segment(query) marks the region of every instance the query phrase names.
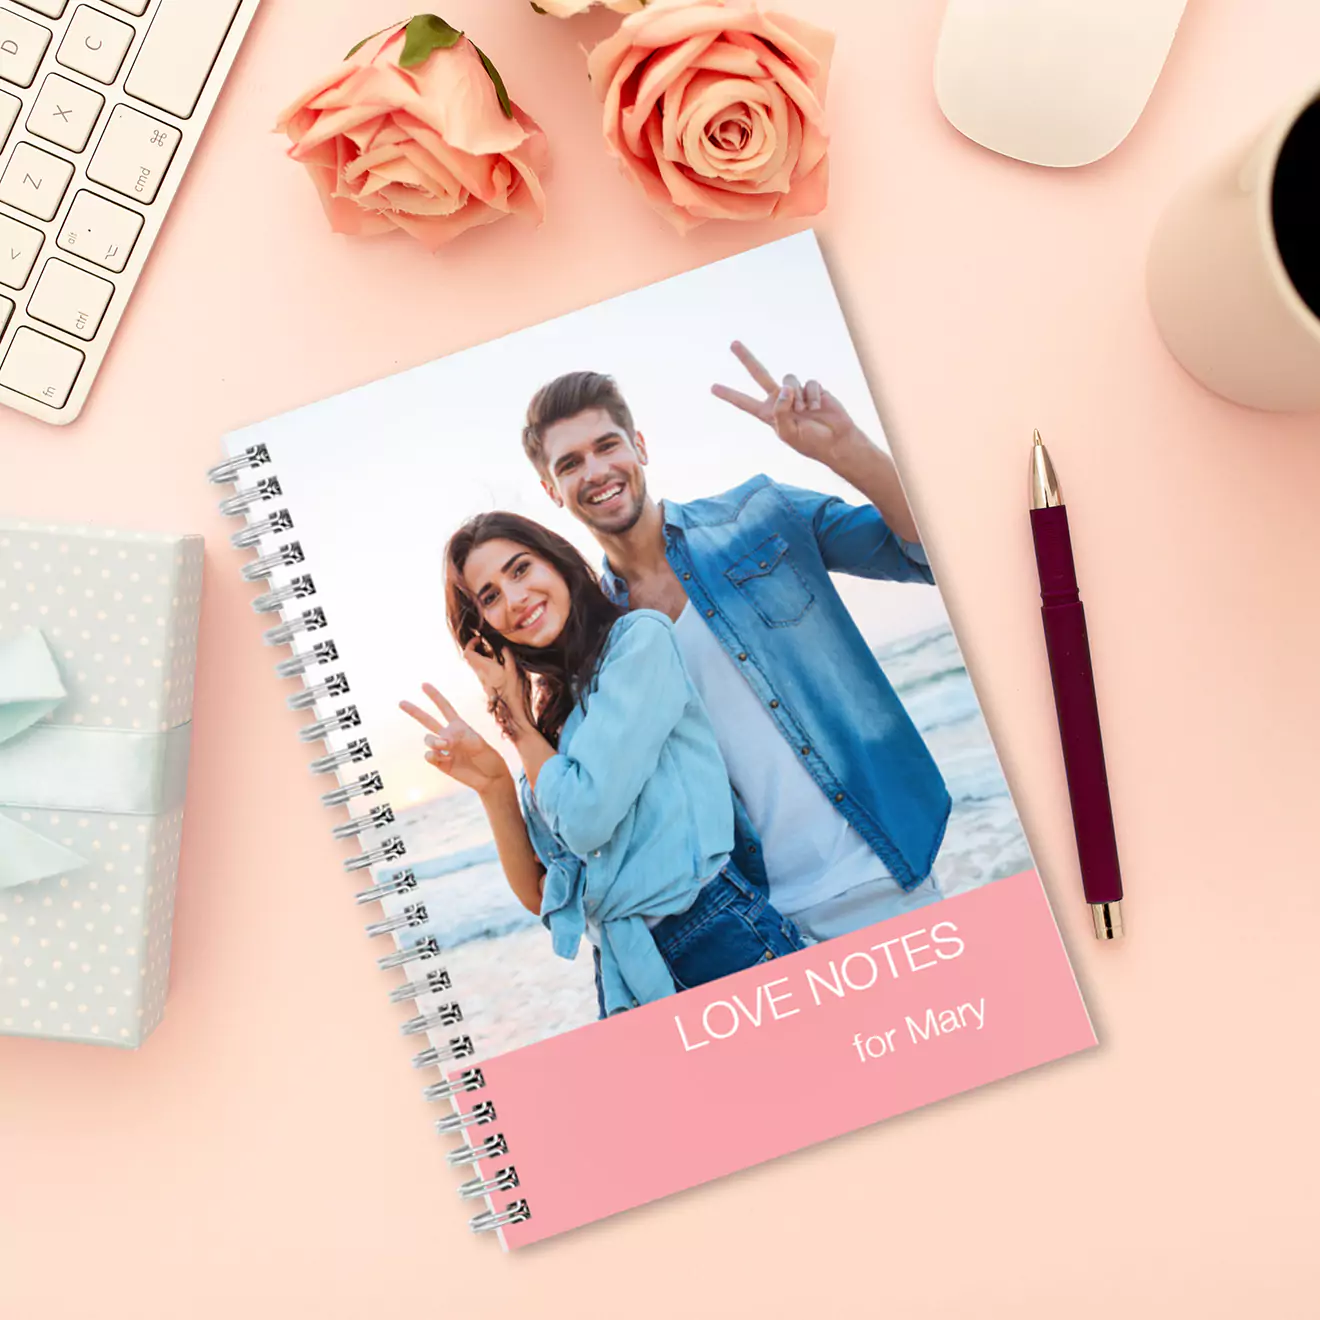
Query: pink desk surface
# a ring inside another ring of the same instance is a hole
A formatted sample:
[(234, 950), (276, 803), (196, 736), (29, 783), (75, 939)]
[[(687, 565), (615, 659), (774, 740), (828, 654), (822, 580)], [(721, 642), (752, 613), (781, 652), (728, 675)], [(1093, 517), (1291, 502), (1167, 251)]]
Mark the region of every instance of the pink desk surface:
[[(579, 51), (610, 19), (560, 26), (516, 0), (446, 0), (445, 16), (472, 30), (549, 133), (558, 159), (549, 221), (539, 234), (510, 221), (432, 259), (403, 240), (355, 244), (327, 233), (309, 186), (267, 129), (284, 101), (353, 39), (400, 15), (381, 0), (267, 0), (82, 422), (61, 433), (7, 414), (0, 421), (0, 501), (8, 513), (206, 532), (209, 554), (190, 801), (177, 914), (173, 990), (165, 1023), (139, 1054), (0, 1038), (0, 1312), (9, 1320), (218, 1320), (239, 1314), (357, 1320), (405, 1307), (422, 1316), (1158, 1316), (1314, 1315), (1315, 1053), (1320, 927), (1315, 843), (1320, 649), (1320, 419), (1248, 413), (1202, 392), (1162, 351), (1143, 299), (1143, 256), (1154, 219), (1175, 183), (1320, 71), (1320, 7), (1293, 0), (1193, 0), (1146, 115), (1116, 154), (1090, 168), (1057, 174), (995, 158), (960, 138), (940, 117), (930, 87), (940, 4), (795, 0), (841, 36), (831, 96), (836, 181), (819, 230), (938, 563), (1103, 1044), (1099, 1050), (623, 1216), (513, 1259), (471, 1236), (368, 949), (249, 599), (204, 475), (224, 430), (773, 238), (788, 227), (708, 227), (684, 242), (651, 217), (602, 152)], [(1071, 493), (1073, 529), (1090, 617), (1132, 931), (1121, 947), (1093, 944), (1079, 888), (1038, 616), (1024, 499), (1027, 443), (1039, 425)]]

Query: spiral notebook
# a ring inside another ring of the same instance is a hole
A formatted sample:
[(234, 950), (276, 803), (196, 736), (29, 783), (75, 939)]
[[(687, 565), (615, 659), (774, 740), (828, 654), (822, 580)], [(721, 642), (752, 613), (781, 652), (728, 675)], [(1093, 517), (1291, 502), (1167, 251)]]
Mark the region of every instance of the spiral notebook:
[(235, 488), (223, 502), (275, 646), (321, 780), (393, 1002), (475, 1229), (518, 1247), (1090, 1046), (1095, 1039), (817, 242), (806, 232), (234, 432), (211, 480)]

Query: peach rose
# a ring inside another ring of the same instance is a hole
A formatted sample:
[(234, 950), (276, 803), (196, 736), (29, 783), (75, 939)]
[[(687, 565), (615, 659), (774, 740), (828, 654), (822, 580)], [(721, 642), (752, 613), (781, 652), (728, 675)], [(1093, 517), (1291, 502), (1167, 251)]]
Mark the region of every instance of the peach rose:
[(422, 15), (377, 33), (353, 49), (342, 65), (311, 87), (282, 114), (277, 127), (290, 138), (289, 157), (307, 166), (335, 232), (367, 236), (401, 228), (433, 251), (467, 229), (517, 212), (544, 219), (543, 181), (549, 169), (548, 145), (540, 127), (510, 100), (495, 68), (465, 35), (431, 15)]
[(682, 232), (710, 219), (759, 220), (775, 215), (813, 215), (825, 208), (828, 188), (827, 138), (823, 107), (834, 36), (790, 15), (763, 13), (755, 0), (652, 0), (643, 10), (623, 20), (617, 34), (598, 44), (589, 56), (589, 75), (604, 105), (604, 135), (625, 173), (637, 179), (653, 206)]
[(539, 12), (560, 18), (571, 17), (584, 12), (598, 5), (621, 14), (629, 14), (638, 12), (646, 6), (647, 0), (531, 0), (532, 7)]

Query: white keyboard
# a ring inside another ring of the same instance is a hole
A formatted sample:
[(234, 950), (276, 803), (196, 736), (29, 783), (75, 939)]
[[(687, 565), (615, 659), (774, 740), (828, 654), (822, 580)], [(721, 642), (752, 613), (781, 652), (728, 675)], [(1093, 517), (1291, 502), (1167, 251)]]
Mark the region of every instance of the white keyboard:
[(0, 403), (56, 425), (72, 421), (81, 408), (259, 0), (0, 0)]

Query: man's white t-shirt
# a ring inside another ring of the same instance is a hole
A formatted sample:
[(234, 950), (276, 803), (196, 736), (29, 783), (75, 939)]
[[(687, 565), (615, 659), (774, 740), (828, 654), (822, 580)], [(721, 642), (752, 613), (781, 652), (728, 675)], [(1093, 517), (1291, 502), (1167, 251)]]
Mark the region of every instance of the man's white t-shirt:
[(866, 883), (891, 877), (888, 868), (829, 801), (778, 729), (774, 720), (708, 626), (689, 602), (676, 622), (676, 636), (683, 658), (710, 716), (731, 780), (760, 838), (774, 907), (791, 916)]

